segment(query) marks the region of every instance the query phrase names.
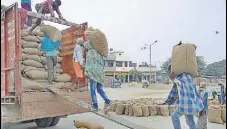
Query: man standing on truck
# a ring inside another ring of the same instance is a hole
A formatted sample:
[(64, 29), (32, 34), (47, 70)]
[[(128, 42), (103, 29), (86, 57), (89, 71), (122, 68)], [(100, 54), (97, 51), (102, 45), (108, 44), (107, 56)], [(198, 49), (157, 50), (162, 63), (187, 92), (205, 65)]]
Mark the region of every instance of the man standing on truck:
[(197, 91), (194, 82), (194, 80), (189, 73), (183, 73), (177, 76), (172, 72), (171, 71), (171, 64), (169, 64), (168, 68), (170, 75), (169, 73), (169, 77), (174, 83), (174, 84), (167, 99), (164, 103), (162, 102), (159, 104), (165, 104), (169, 105), (176, 104), (178, 105), (176, 109), (171, 115), (172, 121), (174, 128), (175, 129), (181, 129), (180, 119), (179, 118), (183, 115), (185, 116), (186, 120), (187, 123), (190, 129), (197, 129), (196, 124), (194, 120), (194, 115), (204, 109), (204, 106), (201, 97)]
[(41, 47), (41, 51), (44, 51), (45, 52), (44, 56), (46, 56), (47, 62), (48, 78), (48, 86), (52, 86), (52, 82), (56, 74), (56, 72), (57, 66), (56, 68), (57, 60), (57, 48), (58, 50), (61, 46), (59, 41), (55, 42), (52, 41), (50, 37), (46, 34), (45, 35), (45, 36), (43, 40), (42, 41)]
[[(28, 11), (32, 11), (31, 4), (31, 0), (21, 0), (21, 7), (26, 10)], [(31, 27), (32, 25), (32, 18), (33, 17), (29, 16), (28, 15), (27, 26)], [(26, 20), (25, 16), (23, 20), (22, 18), (22, 25), (23, 24), (25, 23), (23, 21), (27, 21)]]
[(84, 51), (83, 46), (83, 42), (84, 42), (83, 38), (78, 38), (76, 42), (75, 49), (74, 47), (73, 60), (73, 64), (77, 79), (75, 84), (74, 87), (77, 88), (78, 88), (78, 85), (80, 81), (84, 76), (83, 70), (84, 68), (84, 60), (83, 55)]

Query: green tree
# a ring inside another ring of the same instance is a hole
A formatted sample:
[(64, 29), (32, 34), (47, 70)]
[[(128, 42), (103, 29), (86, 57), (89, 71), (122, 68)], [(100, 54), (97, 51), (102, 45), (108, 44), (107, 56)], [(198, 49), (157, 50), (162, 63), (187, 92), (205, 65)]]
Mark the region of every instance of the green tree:
[(197, 67), (198, 75), (201, 76), (202, 74), (203, 69), (204, 70), (206, 66), (206, 62), (197, 56), (196, 58), (197, 62)]
[(143, 78), (144, 76), (144, 74), (142, 72), (135, 69), (129, 71), (129, 76), (130, 74), (133, 78), (133, 80), (137, 80), (137, 81)]
[(202, 76), (213, 76), (218, 77), (227, 75), (226, 74), (226, 59), (223, 60), (218, 62), (216, 62), (212, 63), (207, 65), (201, 73), (202, 73)]

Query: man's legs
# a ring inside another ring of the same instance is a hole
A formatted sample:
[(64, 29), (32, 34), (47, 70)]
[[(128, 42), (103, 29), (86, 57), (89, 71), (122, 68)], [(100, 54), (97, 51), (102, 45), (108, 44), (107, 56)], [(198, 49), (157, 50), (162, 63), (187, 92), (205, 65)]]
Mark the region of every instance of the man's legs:
[(196, 124), (194, 120), (194, 115), (185, 115), (186, 121), (186, 122), (188, 125), (190, 129), (197, 129)]
[(54, 56), (52, 57), (53, 61), (53, 76), (52, 80), (55, 78), (57, 70), (56, 63), (57, 65), (57, 56)]
[(97, 85), (97, 91), (103, 99), (104, 101), (105, 99), (105, 102), (107, 105), (110, 104), (111, 101), (109, 100), (106, 94), (103, 89), (103, 85), (99, 83)]
[(96, 95), (96, 91), (95, 91), (97, 86), (97, 82), (93, 81), (95, 80), (89, 79), (90, 81), (90, 93), (92, 101), (93, 108), (97, 110), (98, 110), (98, 104)]
[(179, 112), (179, 108), (177, 107), (175, 111), (171, 114), (172, 121), (174, 128), (175, 129), (181, 129), (180, 119), (179, 119), (183, 114)]
[(48, 76), (48, 82), (51, 86), (52, 85), (53, 71), (52, 73), (53, 67), (53, 60), (52, 56), (46, 56), (47, 60), (47, 64)]

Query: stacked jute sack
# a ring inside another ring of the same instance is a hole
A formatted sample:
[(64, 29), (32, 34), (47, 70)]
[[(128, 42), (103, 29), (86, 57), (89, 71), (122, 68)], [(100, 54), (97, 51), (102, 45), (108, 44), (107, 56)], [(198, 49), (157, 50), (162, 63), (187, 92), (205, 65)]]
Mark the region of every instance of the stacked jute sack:
[(209, 101), (209, 105), (210, 105), (208, 109), (208, 121), (212, 123), (216, 123), (221, 124), (226, 123), (226, 105), (220, 105), (219, 102), (215, 101)]
[(101, 124), (86, 121), (72, 121), (74, 122), (74, 126), (78, 129), (104, 129), (104, 126), (100, 125)]
[(158, 105), (156, 102), (161, 99), (155, 98), (143, 98), (139, 99), (129, 100), (124, 101), (114, 100), (110, 107), (110, 111), (116, 112), (116, 115), (125, 115), (139, 117), (158, 116), (156, 115), (165, 116), (170, 116), (172, 112), (176, 109), (176, 107), (175, 105), (171, 106), (165, 105)]
[[(44, 28), (46, 27), (43, 22), (42, 24), (35, 29), (30, 35), (28, 32), (28, 28), (21, 31), (21, 38), (22, 58), (21, 65), (22, 83), (22, 87), (25, 89), (39, 89), (46, 88), (40, 83), (46, 83), (48, 82), (47, 63), (46, 57), (44, 56), (44, 52), (41, 52), (40, 49), (41, 44), (41, 40), (44, 39), (44, 32), (40, 31), (40, 27)], [(71, 85), (70, 80), (71, 82), (71, 76), (67, 74), (63, 73), (63, 71), (61, 68), (61, 64), (62, 58), (59, 51), (57, 51), (58, 56), (57, 57), (57, 73), (55, 78), (54, 79), (53, 87), (54, 86), (58, 88), (61, 88), (65, 86)], [(33, 18), (33, 25), (35, 21)]]

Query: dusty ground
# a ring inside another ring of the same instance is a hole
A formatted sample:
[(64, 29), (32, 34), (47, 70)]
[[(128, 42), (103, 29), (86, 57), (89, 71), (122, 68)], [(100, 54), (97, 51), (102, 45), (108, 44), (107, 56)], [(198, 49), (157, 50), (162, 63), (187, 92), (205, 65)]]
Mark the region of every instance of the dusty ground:
[[(105, 90), (109, 97), (113, 100), (125, 100), (143, 97), (157, 97), (166, 98), (170, 89), (171, 89), (171, 86), (165, 85), (154, 85), (148, 89), (144, 89), (139, 87), (130, 87), (130, 88), (125, 84), (120, 88), (113, 89), (111, 88), (105, 88)], [(85, 114), (80, 114), (68, 116), (67, 118), (62, 118), (57, 126), (53, 127), (45, 128), (48, 129), (76, 129), (73, 125), (73, 120), (84, 120), (96, 122), (102, 124), (105, 128), (106, 129), (128, 129), (124, 127), (114, 123), (101, 117), (95, 115), (91, 113), (83, 113)], [(149, 117), (140, 117), (142, 118), (127, 116), (117, 116), (126, 119), (137, 124), (139, 124), (149, 128), (158, 129), (173, 129), (172, 123), (170, 117), (157, 116)], [(21, 124), (23, 123), (14, 123), (11, 127), (10, 129), (36, 129), (36, 127), (35, 123)], [(209, 123), (208, 125), (208, 129), (226, 129), (226, 124), (223, 125), (219, 124), (215, 124)], [(189, 129), (185, 121), (184, 117), (181, 118), (182, 128)], [(100, 105), (101, 109), (103, 106), (103, 101), (98, 94), (98, 98)], [(116, 115), (113, 113), (111, 113), (111, 115)]]

